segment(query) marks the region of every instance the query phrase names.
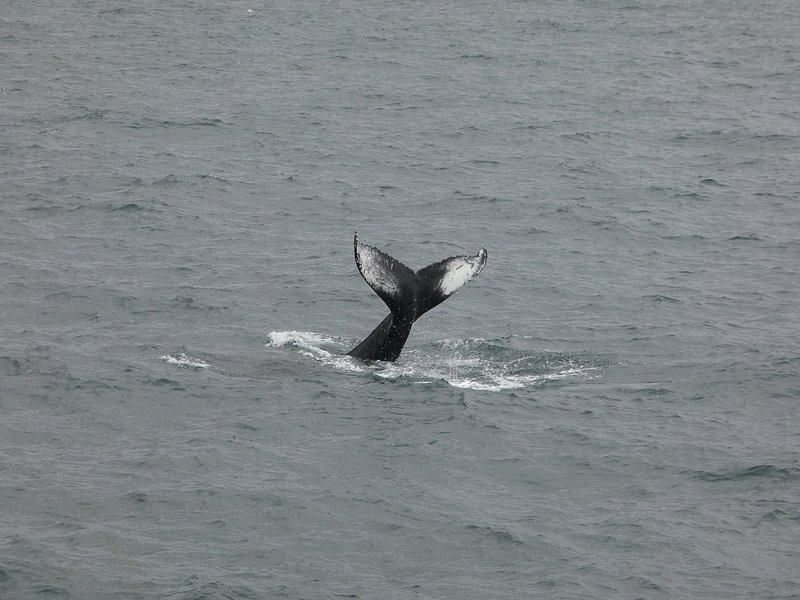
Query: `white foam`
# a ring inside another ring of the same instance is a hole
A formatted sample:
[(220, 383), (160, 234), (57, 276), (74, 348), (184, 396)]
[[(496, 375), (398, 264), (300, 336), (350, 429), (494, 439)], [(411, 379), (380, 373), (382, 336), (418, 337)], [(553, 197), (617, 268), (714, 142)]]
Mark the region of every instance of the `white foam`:
[(202, 369), (210, 367), (211, 364), (201, 359), (191, 357), (183, 353), (182, 353), (175, 356), (167, 354), (160, 356), (159, 359), (171, 364), (186, 368), (191, 368)]
[(445, 379), (451, 386), (470, 389), (481, 391), (500, 391), (512, 389), (518, 389), (541, 385), (547, 382), (573, 378), (591, 378), (589, 371), (594, 369), (588, 368), (586, 369), (568, 369), (560, 372), (538, 375), (503, 375), (502, 373), (490, 374), (482, 378)]
[[(570, 366), (553, 372), (532, 374), (509, 374), (509, 368), (515, 361), (507, 364), (494, 361), (488, 357), (468, 356), (415, 356), (411, 356), (401, 363), (374, 363), (369, 369), (377, 376), (388, 380), (405, 379), (420, 379), (412, 383), (429, 383), (435, 381), (443, 381), (454, 387), (479, 391), (499, 391), (540, 386), (550, 381), (591, 378), (595, 367), (576, 367)], [(464, 340), (451, 340), (453, 344), (464, 344)], [(451, 345), (446, 342), (445, 346)]]
[(274, 331), (267, 334), (268, 342), (268, 346), (272, 347), (295, 346), (306, 348), (312, 348), (319, 350), (318, 345), (336, 343), (334, 338), (313, 332), (293, 331)]
[(541, 362), (536, 373), (518, 373), (519, 363), (529, 361), (533, 358), (527, 355), (511, 360), (489, 356), (481, 348), (486, 342), (480, 339), (449, 339), (438, 341), (439, 349), (433, 351), (410, 348), (405, 352), (399, 362), (364, 362), (344, 354), (352, 345), (352, 341), (311, 332), (293, 331), (273, 332), (268, 333), (268, 347), (293, 347), (298, 349), (300, 355), (317, 361), (340, 372), (365, 373), (391, 381), (401, 379), (409, 383), (424, 384), (440, 381), (458, 388), (482, 391), (499, 391), (540, 386), (551, 381), (575, 379), (590, 379), (598, 368), (569, 361), (554, 365), (543, 372)]
[[(300, 349), (300, 354), (313, 359), (342, 371), (362, 372), (366, 370), (366, 365), (349, 356), (344, 354), (346, 346), (342, 340), (329, 336), (312, 332), (294, 331), (273, 331), (268, 334), (268, 347), (295, 347)], [(337, 349), (333, 352), (323, 349), (321, 345), (337, 346)]]

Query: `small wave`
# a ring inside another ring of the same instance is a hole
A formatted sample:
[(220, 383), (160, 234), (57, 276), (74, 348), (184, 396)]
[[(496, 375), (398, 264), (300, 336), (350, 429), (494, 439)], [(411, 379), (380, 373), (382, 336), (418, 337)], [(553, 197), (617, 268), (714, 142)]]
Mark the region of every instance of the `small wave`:
[(158, 186), (173, 185), (179, 183), (178, 177), (174, 174), (169, 174), (153, 181), (153, 185)]
[(677, 303), (682, 303), (679, 299), (669, 296), (660, 294), (654, 294), (650, 295), (646, 295), (642, 298), (650, 300), (654, 302)]
[(761, 516), (758, 522), (763, 523), (774, 522), (778, 523), (789, 522), (795, 522), (800, 523), (800, 514), (797, 510), (787, 511), (779, 509), (775, 509)]
[(764, 477), (768, 478), (784, 480), (795, 479), (800, 478), (800, 468), (794, 466), (786, 467), (780, 467), (769, 464), (762, 464), (744, 468), (721, 472), (695, 471), (694, 475), (699, 479), (712, 482), (723, 481), (736, 481), (753, 478), (760, 478)]
[(728, 241), (740, 241), (738, 240), (747, 241), (761, 241), (761, 237), (757, 233), (753, 232), (742, 233), (728, 238)]
[(205, 179), (219, 181), (225, 183), (230, 183), (229, 180), (217, 175), (211, 174), (202, 173), (198, 173), (194, 176), (202, 180), (207, 180)]
[(69, 121), (77, 121), (82, 120), (95, 121), (102, 120), (106, 115), (108, 111), (106, 110), (91, 110), (83, 108), (84, 112), (74, 116), (67, 119)]
[(163, 302), (162, 305), (164, 310), (170, 312), (175, 312), (180, 314), (193, 312), (196, 313), (200, 312), (215, 313), (226, 310), (226, 306), (217, 306), (204, 303), (193, 297), (186, 295), (182, 295)]
[(146, 210), (144, 207), (137, 203), (133, 202), (129, 202), (121, 205), (107, 205), (106, 208), (109, 212), (126, 212), (130, 213), (143, 211)]
[[(366, 370), (366, 365), (344, 354), (344, 341), (333, 337), (311, 332), (293, 331), (285, 331), (279, 332), (273, 331), (268, 334), (268, 347), (294, 347), (299, 349), (301, 354), (312, 358), (341, 370), (362, 372)], [(330, 346), (333, 351), (324, 350), (323, 346)]]
[(204, 369), (210, 367), (211, 364), (199, 358), (192, 357), (186, 354), (182, 353), (174, 356), (169, 354), (165, 354), (159, 357), (159, 359), (171, 364), (185, 368)]
[(182, 121), (168, 119), (164, 120), (149, 118), (143, 118), (126, 127), (137, 129), (159, 128), (206, 127), (213, 127), (226, 123), (219, 118), (203, 118), (189, 119)]
[(173, 590), (169, 591), (164, 597), (173, 600), (195, 600), (207, 598), (218, 598), (242, 600), (249, 600), (261, 597), (255, 590), (241, 585), (233, 585), (217, 580), (204, 579), (197, 575), (192, 575)]
[(19, 360), (13, 357), (7, 356), (0, 356), (0, 374), (5, 375), (18, 375), (22, 372), (22, 368), (21, 364)]
[(287, 331), (277, 332), (273, 331), (268, 334), (268, 346), (275, 347), (294, 346), (326, 355), (330, 355), (330, 353), (319, 348), (318, 345), (336, 343), (336, 339), (323, 335), (310, 332), (292, 331)]
[(602, 362), (587, 355), (522, 350), (508, 346), (507, 340), (448, 339), (406, 349), (398, 362), (369, 361), (365, 362), (346, 355), (347, 351), (354, 345), (354, 341), (310, 332), (293, 331), (273, 332), (268, 333), (268, 347), (284, 347), (297, 348), (301, 354), (341, 371), (368, 373), (378, 378), (415, 384), (445, 383), (453, 387), (481, 391), (498, 391), (540, 386), (552, 381), (592, 378)]
[(466, 529), (469, 533), (477, 536), (482, 545), (511, 546), (519, 546), (524, 545), (524, 542), (512, 533), (508, 531), (487, 526), (472, 525), (468, 525)]

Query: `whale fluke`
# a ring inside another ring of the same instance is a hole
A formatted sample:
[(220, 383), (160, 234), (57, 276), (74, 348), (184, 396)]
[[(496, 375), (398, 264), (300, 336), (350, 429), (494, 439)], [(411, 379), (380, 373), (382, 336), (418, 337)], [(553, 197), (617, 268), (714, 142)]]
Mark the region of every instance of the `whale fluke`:
[(415, 272), (404, 264), (374, 247), (361, 243), (356, 232), (354, 239), (355, 262), (363, 278), (390, 309), (390, 314), (358, 345), (347, 354), (366, 360), (395, 361), (399, 356), (415, 321), (426, 312), (442, 302), (477, 276), (486, 264), (487, 252), (484, 247), (474, 256), (454, 256), (428, 266)]

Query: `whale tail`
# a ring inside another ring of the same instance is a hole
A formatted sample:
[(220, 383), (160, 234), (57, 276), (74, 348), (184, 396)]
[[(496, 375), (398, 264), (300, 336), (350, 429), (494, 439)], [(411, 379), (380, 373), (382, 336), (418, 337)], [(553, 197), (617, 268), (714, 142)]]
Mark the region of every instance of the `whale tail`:
[(428, 266), (415, 272), (404, 264), (374, 247), (361, 243), (356, 232), (354, 239), (355, 262), (363, 278), (390, 309), (390, 314), (358, 345), (347, 354), (361, 359), (393, 361), (398, 358), (407, 339), (413, 324), (421, 315), (435, 307), (476, 277), (486, 264), (487, 251), (482, 247), (476, 256), (454, 256)]

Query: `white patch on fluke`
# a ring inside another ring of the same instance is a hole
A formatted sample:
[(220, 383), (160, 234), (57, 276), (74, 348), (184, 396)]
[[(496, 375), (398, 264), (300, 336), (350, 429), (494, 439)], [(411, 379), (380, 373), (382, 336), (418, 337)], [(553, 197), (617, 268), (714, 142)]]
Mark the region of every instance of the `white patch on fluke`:
[(358, 255), (357, 258), (357, 265), (364, 278), (372, 288), (393, 296), (397, 294), (399, 289), (399, 282), (392, 271), (393, 263), (386, 260), (385, 255), (378, 250), (370, 246), (357, 242)]
[(462, 256), (454, 257), (447, 260), (446, 265), (446, 270), (440, 281), (439, 288), (443, 295), (448, 296), (452, 294), (464, 286), (478, 275), (486, 264), (487, 254), (487, 250), (482, 247), (478, 254), (472, 257)]

